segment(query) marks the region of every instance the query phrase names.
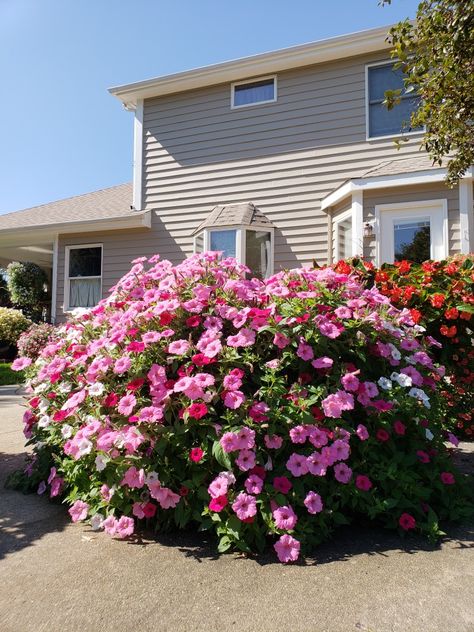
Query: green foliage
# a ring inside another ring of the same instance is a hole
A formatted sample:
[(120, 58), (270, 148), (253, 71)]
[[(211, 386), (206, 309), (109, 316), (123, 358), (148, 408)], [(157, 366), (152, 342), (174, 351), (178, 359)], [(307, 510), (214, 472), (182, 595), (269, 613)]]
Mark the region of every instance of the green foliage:
[(16, 345), (17, 342), (20, 335), (30, 327), (31, 321), (19, 310), (10, 308), (0, 307), (0, 343), (11, 345)]
[[(470, 0), (423, 0), (418, 7), (415, 23), (407, 19), (392, 27), (389, 33), (389, 42), (393, 46), (392, 57), (398, 60), (396, 66), (406, 74), (405, 87), (408, 92), (417, 91), (421, 98), (420, 106), (411, 116), (411, 128), (425, 126), (422, 147), (428, 152), (434, 163), (441, 164), (443, 159), (449, 157), (447, 183), (453, 187), (474, 161), (474, 2)], [(390, 91), (386, 96), (386, 104), (390, 110), (399, 102), (400, 91)], [(380, 4), (391, 4), (391, 0), (381, 0)]]
[(6, 271), (0, 268), (0, 307), (11, 307), (10, 297), (8, 289), (7, 282)]
[(15, 372), (11, 369), (11, 363), (0, 363), (0, 386), (9, 385), (14, 385), (23, 382), (23, 373)]
[(43, 311), (44, 304), (47, 299), (47, 284), (48, 280), (45, 271), (33, 262), (13, 262), (8, 265), (7, 272), (7, 281), (12, 303), (23, 311), (26, 316), (35, 321), (41, 320)]

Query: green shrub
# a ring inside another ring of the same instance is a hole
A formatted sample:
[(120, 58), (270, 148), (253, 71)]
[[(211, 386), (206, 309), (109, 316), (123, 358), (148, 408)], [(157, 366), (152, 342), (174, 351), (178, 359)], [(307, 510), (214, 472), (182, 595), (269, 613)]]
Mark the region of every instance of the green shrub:
[(0, 307), (0, 344), (6, 345), (4, 344), (15, 346), (21, 334), (29, 328), (32, 323), (22, 312), (16, 309)]
[(46, 300), (48, 295), (47, 290), (48, 279), (44, 270), (34, 263), (28, 262), (13, 262), (8, 265), (7, 272), (7, 282), (11, 300), (14, 306), (20, 308), (26, 316), (35, 321), (41, 320)]

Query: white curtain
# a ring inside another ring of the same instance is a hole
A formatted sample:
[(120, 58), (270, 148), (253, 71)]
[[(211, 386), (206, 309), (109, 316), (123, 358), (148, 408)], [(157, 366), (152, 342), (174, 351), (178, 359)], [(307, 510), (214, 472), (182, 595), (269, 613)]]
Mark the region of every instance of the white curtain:
[(69, 308), (85, 307), (84, 308), (96, 306), (101, 298), (101, 278), (91, 279), (76, 278), (78, 279), (70, 279), (70, 293)]

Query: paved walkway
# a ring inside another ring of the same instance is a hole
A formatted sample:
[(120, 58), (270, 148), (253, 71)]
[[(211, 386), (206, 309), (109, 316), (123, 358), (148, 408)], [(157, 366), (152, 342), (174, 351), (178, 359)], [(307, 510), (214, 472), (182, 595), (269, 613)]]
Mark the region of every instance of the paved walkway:
[(12, 389), (2, 388), (0, 392), (0, 632), (138, 632), (225, 631), (398, 632), (474, 632), (474, 525), (450, 528), (449, 537), (440, 547), (432, 548), (423, 541), (408, 539), (402, 543), (396, 535), (378, 530), (348, 529), (340, 533), (336, 541), (320, 547), (314, 559), (300, 565), (283, 567), (270, 556), (254, 560), (232, 555), (216, 556), (212, 545), (194, 535), (149, 539), (137, 543), (116, 541), (68, 521), (64, 507), (49, 503), (46, 498), (5, 490), (2, 485), (6, 474), (22, 464), (23, 442), (20, 419), (21, 398)]

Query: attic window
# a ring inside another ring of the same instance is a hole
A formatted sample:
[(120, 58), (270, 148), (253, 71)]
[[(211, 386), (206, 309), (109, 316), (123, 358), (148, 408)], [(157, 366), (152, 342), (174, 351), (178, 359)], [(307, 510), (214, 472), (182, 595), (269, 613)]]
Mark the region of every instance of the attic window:
[(232, 109), (274, 102), (277, 100), (277, 93), (276, 76), (260, 78), (255, 80), (239, 82), (232, 84), (231, 89), (231, 105)]

